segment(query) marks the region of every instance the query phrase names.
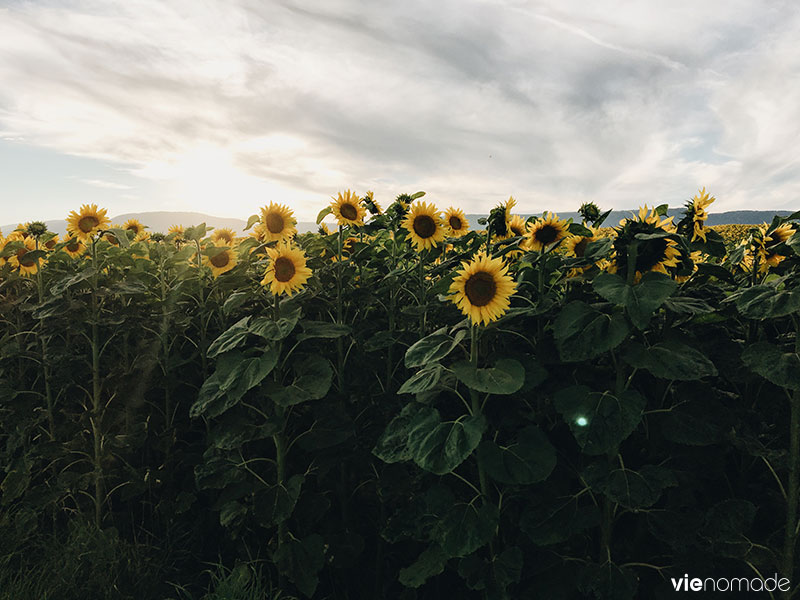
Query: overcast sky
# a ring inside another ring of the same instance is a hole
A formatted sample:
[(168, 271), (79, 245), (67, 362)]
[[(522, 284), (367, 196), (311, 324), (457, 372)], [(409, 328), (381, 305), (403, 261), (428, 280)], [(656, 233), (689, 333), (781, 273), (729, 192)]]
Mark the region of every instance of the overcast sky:
[(312, 220), (337, 192), (350, 187), (362, 196), (369, 188), (384, 206), (399, 193), (423, 190), (442, 210), (451, 204), (481, 213), (513, 194), (522, 213), (573, 210), (590, 199), (607, 208), (632, 208), (644, 203), (681, 205), (703, 185), (717, 198), (712, 210), (800, 208), (800, 4), (795, 1), (690, 0), (397, 1), (133, 0), (0, 0), (0, 223), (61, 218), (84, 202), (96, 202), (114, 214), (154, 210), (192, 210), (245, 219), (271, 200), (291, 205), (301, 220)]

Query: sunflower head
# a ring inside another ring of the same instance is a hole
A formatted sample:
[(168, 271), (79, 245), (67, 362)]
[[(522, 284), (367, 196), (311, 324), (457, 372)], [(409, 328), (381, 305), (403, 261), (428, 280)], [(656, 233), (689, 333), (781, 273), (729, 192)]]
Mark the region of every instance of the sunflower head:
[(237, 263), (236, 255), (230, 247), (224, 246), (208, 245), (202, 255), (202, 262), (211, 269), (213, 277), (216, 278), (225, 273), (233, 269)]
[(544, 213), (543, 217), (538, 219), (529, 226), (528, 233), (527, 248), (533, 251), (542, 252), (565, 239), (569, 234), (569, 222), (566, 220), (561, 220), (555, 213)]
[(340, 192), (333, 200), (330, 206), (333, 214), (336, 219), (339, 226), (353, 225), (363, 225), (363, 221), (366, 214), (366, 210), (361, 204), (357, 195), (348, 189), (344, 192)]
[(168, 227), (167, 233), (167, 237), (173, 241), (179, 243), (185, 241), (184, 238), (185, 230), (184, 226), (175, 224)]
[(372, 215), (378, 215), (383, 213), (382, 209), (378, 203), (374, 199), (374, 195), (372, 191), (368, 191), (362, 201), (367, 210)]
[(443, 219), (446, 232), (449, 237), (461, 237), (467, 233), (469, 229), (469, 223), (462, 209), (450, 207), (445, 211)]
[(409, 236), (417, 251), (433, 248), (440, 242), (444, 240), (445, 232), (440, 215), (435, 206), (431, 204), (420, 202), (414, 203), (403, 221), (403, 227), (409, 232)]
[(37, 273), (43, 260), (36, 251), (36, 242), (32, 236), (28, 236), (21, 240), (16, 240), (20, 245), (7, 260), (8, 264), (15, 269), (23, 276), (32, 276)]
[(235, 233), (229, 228), (222, 228), (214, 230), (211, 236), (211, 241), (215, 244), (220, 244), (232, 247), (235, 243), (236, 239)]
[(81, 206), (79, 211), (72, 211), (67, 218), (67, 229), (85, 241), (89, 240), (93, 235), (99, 231), (108, 227), (110, 223), (105, 209), (98, 209), (96, 204), (86, 205)]
[(566, 238), (564, 242), (564, 249), (567, 256), (577, 258), (583, 258), (587, 247), (590, 242), (597, 241), (601, 237), (596, 229), (592, 227), (588, 227), (592, 234), (589, 236), (574, 235)]
[(268, 248), (267, 252), (270, 259), (263, 278), (261, 284), (268, 288), (273, 295), (285, 294), (290, 295), (301, 290), (306, 284), (312, 273), (311, 269), (306, 266), (306, 257), (302, 249), (292, 246), (287, 242), (281, 242), (274, 248)]
[(589, 223), (593, 225), (600, 219), (601, 213), (600, 208), (593, 202), (588, 202), (581, 205), (578, 211), (585, 223)]
[(150, 240), (157, 243), (165, 241), (166, 237), (163, 233), (159, 232), (155, 232), (150, 236)]
[(123, 224), (122, 229), (132, 232), (134, 241), (140, 241), (149, 239), (150, 235), (146, 230), (146, 226), (136, 219), (134, 218), (129, 219)]
[(707, 207), (716, 200), (706, 192), (704, 187), (690, 200), (685, 204), (683, 218), (677, 223), (677, 231), (683, 235), (689, 238), (691, 242), (701, 241), (705, 244), (707, 232), (705, 226), (705, 222), (708, 218)]
[(474, 257), (471, 261), (462, 263), (462, 269), (458, 271), (449, 289), (451, 301), (470, 319), (473, 324), (487, 324), (500, 318), (508, 309), (510, 305), (510, 297), (514, 294), (516, 286), (501, 258), (490, 258), (483, 252)]
[(261, 210), (261, 225), (263, 225), (262, 233), (264, 242), (279, 242), (289, 239), (297, 233), (296, 226), (296, 220), (293, 215), (293, 211), (286, 206), (271, 202)]
[(492, 235), (496, 236), (500, 239), (504, 239), (508, 237), (508, 225), (512, 218), (511, 211), (516, 204), (516, 200), (511, 196), (507, 201), (499, 204), (491, 210), (487, 220), (487, 226)]
[[(674, 275), (683, 260), (675, 238), (676, 234), (670, 219), (661, 220), (655, 211), (649, 212), (645, 206), (636, 218), (624, 219), (616, 230), (616, 237), (613, 245), (614, 255), (608, 270), (627, 278), (630, 260), (635, 260), (635, 272), (632, 279), (637, 282), (645, 272), (653, 271)], [(641, 234), (652, 236), (647, 239), (636, 238)]]
[(26, 232), (30, 235), (37, 238), (47, 233), (47, 227), (45, 223), (40, 221), (35, 221), (27, 224), (26, 228)]
[(76, 258), (84, 254), (87, 247), (81, 238), (69, 232), (68, 233), (69, 239), (62, 248), (66, 254), (72, 258)]

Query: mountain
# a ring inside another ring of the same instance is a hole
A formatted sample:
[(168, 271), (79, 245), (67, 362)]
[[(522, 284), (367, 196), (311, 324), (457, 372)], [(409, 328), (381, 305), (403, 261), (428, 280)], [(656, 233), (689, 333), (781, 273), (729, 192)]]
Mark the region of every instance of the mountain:
[[(121, 225), (126, 221), (133, 218), (138, 220), (148, 227), (150, 232), (166, 232), (169, 227), (174, 224), (189, 226), (205, 223), (208, 227), (221, 228), (229, 228), (243, 235), (246, 221), (241, 219), (212, 216), (196, 212), (181, 212), (159, 211), (157, 212), (129, 213), (116, 216), (111, 219), (112, 223)], [(706, 225), (743, 224), (759, 224), (763, 222), (770, 222), (775, 215), (786, 216), (790, 215), (792, 211), (770, 211), (742, 210), (709, 214)], [(620, 220), (638, 211), (628, 210), (614, 210), (606, 220), (603, 226), (616, 226)], [(48, 229), (61, 235), (66, 234), (66, 220), (52, 220), (46, 222)], [(314, 222), (299, 222), (296, 227), (300, 233), (318, 230)], [(480, 227), (478, 220), (486, 215), (470, 214), (467, 217), (472, 228)], [(577, 212), (558, 213), (560, 218), (571, 218), (578, 223), (582, 220)], [(0, 226), (0, 230), (6, 235), (15, 229), (18, 223)], [(681, 209), (670, 211), (678, 220)]]

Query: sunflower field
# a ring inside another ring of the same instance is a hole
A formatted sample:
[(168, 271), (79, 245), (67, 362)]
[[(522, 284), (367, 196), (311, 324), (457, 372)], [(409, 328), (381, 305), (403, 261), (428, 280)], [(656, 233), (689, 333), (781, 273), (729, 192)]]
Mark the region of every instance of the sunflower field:
[(672, 577), (781, 577), (792, 583), (773, 598), (799, 597), (796, 545), (800, 527), (800, 213), (745, 229), (729, 240), (704, 224), (712, 197), (703, 189), (672, 218), (666, 206), (644, 207), (616, 225), (593, 203), (582, 205), (580, 224), (550, 213), (523, 219), (511, 197), (474, 224), (456, 207), (442, 211), (417, 191), (382, 208), (371, 194), (340, 193), (319, 215), (320, 232), (298, 234), (292, 210), (273, 202), (249, 218), (246, 237), (202, 225), (153, 233), (137, 221), (114, 225), (95, 204), (71, 212), (63, 240), (36, 221), (0, 237), (0, 600), (143, 599), (610, 599), (673, 598)]

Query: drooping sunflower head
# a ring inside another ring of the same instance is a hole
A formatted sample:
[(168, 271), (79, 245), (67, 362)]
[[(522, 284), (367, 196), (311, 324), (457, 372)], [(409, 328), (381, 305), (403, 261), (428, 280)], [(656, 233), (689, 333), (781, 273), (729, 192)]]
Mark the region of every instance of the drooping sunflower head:
[(214, 279), (233, 269), (237, 263), (236, 255), (230, 247), (226, 246), (221, 246), (211, 245), (206, 247), (202, 257), (202, 263), (210, 268)]
[(544, 213), (543, 217), (537, 220), (529, 226), (528, 234), (529, 238), (526, 245), (530, 250), (542, 252), (547, 249), (558, 243), (569, 235), (569, 222), (566, 220), (561, 220), (555, 213)]
[(443, 217), (447, 235), (450, 237), (461, 237), (467, 233), (469, 229), (469, 224), (462, 209), (451, 207), (449, 207), (445, 212)]
[(344, 192), (340, 192), (333, 200), (330, 206), (333, 214), (336, 219), (339, 226), (354, 225), (363, 225), (363, 221), (366, 214), (366, 210), (361, 204), (358, 197), (355, 193), (348, 189)]
[(274, 248), (267, 249), (270, 260), (261, 283), (270, 290), (273, 295), (285, 294), (290, 296), (304, 287), (312, 273), (311, 269), (306, 266), (306, 256), (302, 249), (294, 247), (287, 242), (281, 242)]
[(215, 244), (226, 245), (231, 247), (235, 245), (236, 237), (235, 233), (229, 228), (220, 228), (213, 231), (211, 235), (211, 241)]
[(40, 221), (36, 221), (27, 223), (26, 232), (30, 235), (37, 238), (47, 233), (47, 227), (45, 223)]
[(149, 239), (150, 235), (146, 230), (146, 226), (136, 219), (134, 218), (129, 219), (123, 224), (122, 229), (133, 232), (134, 241), (140, 241)]
[(95, 233), (109, 226), (110, 221), (107, 217), (107, 210), (98, 208), (96, 204), (87, 205), (82, 205), (79, 211), (71, 211), (67, 219), (67, 229), (85, 241), (89, 240)]
[(765, 272), (770, 268), (776, 267), (788, 256), (792, 254), (791, 250), (787, 249), (784, 245), (795, 233), (795, 227), (790, 223), (784, 223), (774, 228), (771, 228), (764, 224), (759, 227), (757, 233), (753, 233), (750, 248), (751, 255), (758, 255), (759, 261), (759, 272)]
[(43, 240), (40, 247), (47, 251), (52, 251), (59, 242), (59, 236), (56, 234), (50, 234), (49, 238), (43, 238)]
[(501, 258), (491, 258), (481, 252), (469, 262), (462, 263), (462, 269), (458, 271), (449, 289), (451, 301), (470, 319), (473, 324), (487, 324), (500, 318), (508, 309), (510, 305), (510, 297), (514, 294), (516, 286)]
[[(638, 281), (645, 272), (653, 271), (674, 275), (681, 262), (681, 251), (675, 239), (676, 233), (670, 219), (661, 220), (657, 214), (648, 212), (645, 208), (637, 218), (623, 220), (621, 225), (615, 229), (617, 235), (613, 245), (614, 253), (612, 264), (608, 270), (619, 274), (624, 278), (628, 276), (629, 258), (635, 258), (635, 266), (634, 281)], [(640, 233), (651, 237), (647, 239), (636, 238)]]
[(593, 202), (588, 202), (581, 205), (578, 211), (584, 221), (594, 225), (594, 223), (600, 219), (601, 213), (600, 208)]
[(372, 191), (368, 191), (363, 199), (363, 203), (364, 205), (371, 215), (378, 215), (383, 213), (382, 209), (378, 203), (374, 199), (374, 195)]
[(35, 275), (39, 269), (43, 259), (34, 253), (36, 250), (36, 242), (32, 236), (29, 236), (17, 242), (21, 244), (7, 260), (11, 267), (18, 270), (19, 274), (26, 277)]
[(412, 206), (405, 218), (403, 222), (403, 227), (409, 232), (409, 236), (417, 251), (420, 251), (434, 247), (440, 242), (444, 240), (445, 232), (440, 214), (434, 205), (428, 203), (416, 202)]
[(261, 210), (261, 223), (264, 227), (263, 234), (265, 242), (279, 242), (289, 239), (297, 233), (296, 226), (296, 220), (293, 215), (293, 211), (286, 206), (271, 202)]
[(508, 237), (524, 236), (528, 233), (529, 225), (523, 217), (519, 215), (514, 215), (508, 223)]
[(185, 230), (184, 226), (175, 224), (168, 227), (167, 236), (172, 239), (172, 241), (179, 243), (184, 241)]
[(707, 241), (705, 223), (708, 217), (707, 208), (716, 199), (711, 196), (702, 188), (693, 198), (686, 203), (684, 210), (684, 215), (677, 225), (677, 231), (689, 238), (691, 242), (700, 240), (704, 243)]
[(592, 227), (587, 227), (591, 232), (591, 236), (586, 236), (576, 235), (567, 237), (564, 242), (564, 249), (567, 256), (578, 258), (583, 258), (587, 247), (589, 243), (599, 240), (601, 237), (596, 229)]

